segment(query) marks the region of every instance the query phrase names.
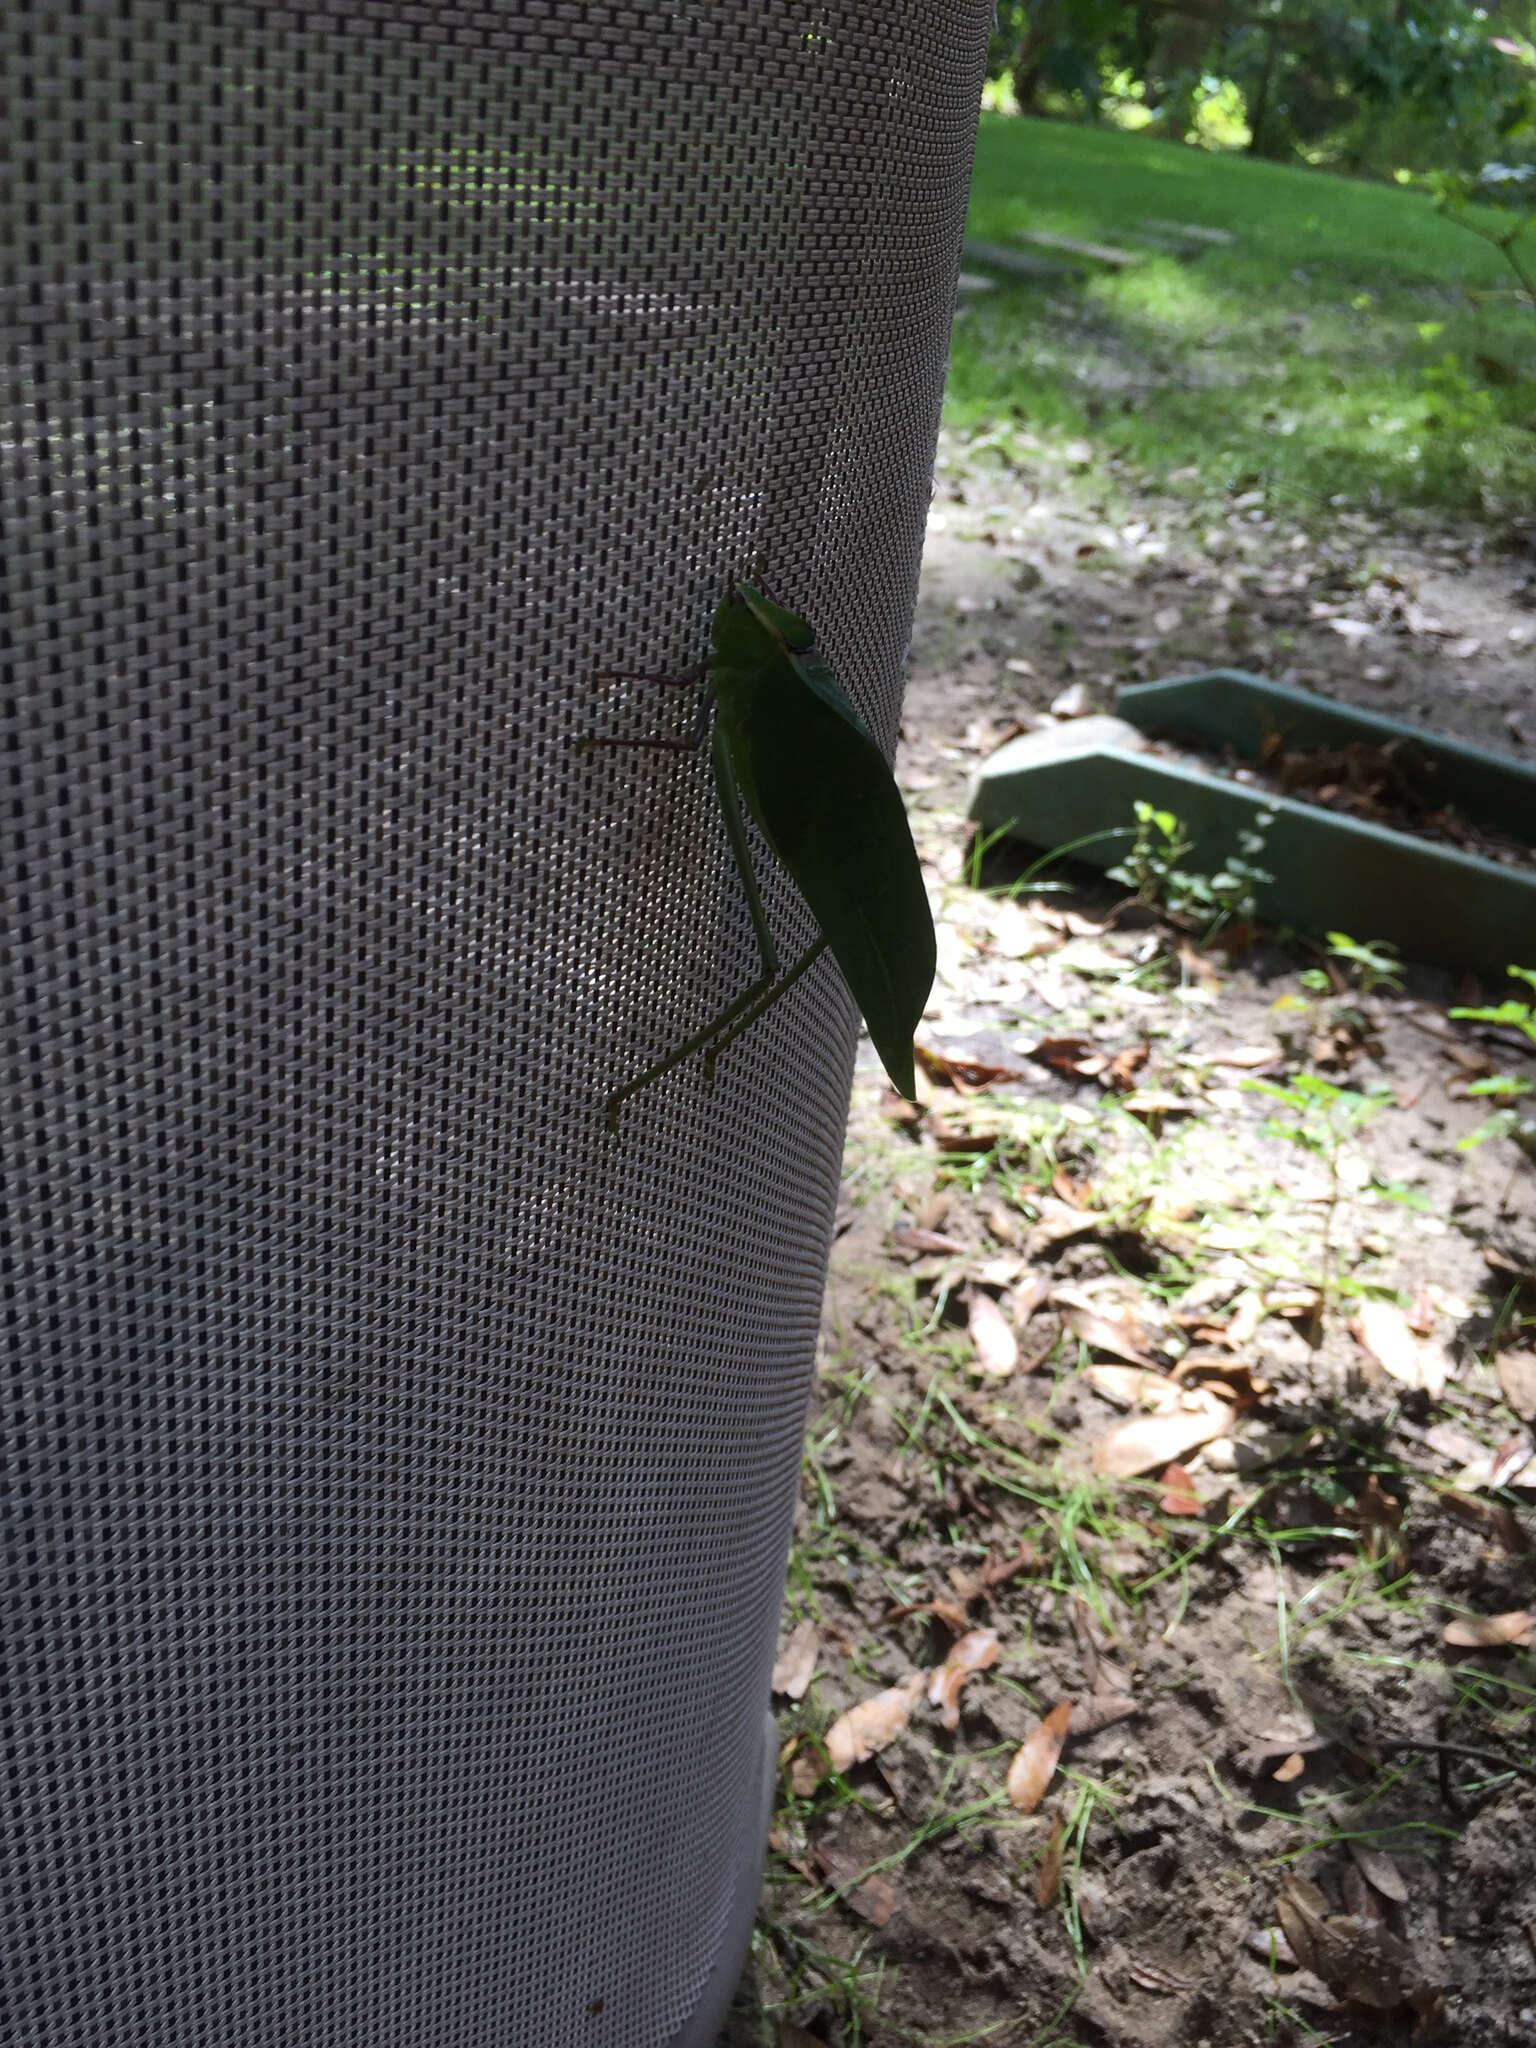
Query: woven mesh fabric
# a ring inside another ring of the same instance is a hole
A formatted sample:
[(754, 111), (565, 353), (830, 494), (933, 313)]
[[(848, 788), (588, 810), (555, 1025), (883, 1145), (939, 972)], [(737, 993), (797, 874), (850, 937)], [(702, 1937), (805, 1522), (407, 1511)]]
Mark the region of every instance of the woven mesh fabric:
[[(583, 733), (687, 726), (682, 695), (592, 677), (696, 662), (719, 594), (761, 560), (772, 589), (814, 620), (849, 690), (889, 741), (915, 582), (989, 2), (226, 6), (81, 0), (2, 12), (13, 154), (4, 180), (5, 542), (3, 1094), (6, 1405), (4, 2040), (12, 2048), (650, 2047), (684, 2026), (716, 1961), (741, 1859), (756, 1855), (754, 1786), (839, 1157), (855, 1019), (828, 962), (728, 1053), (712, 1092), (693, 1065), (632, 1102), (615, 1143), (601, 1099), (751, 980), (755, 953), (701, 757), (577, 750)], [(787, 948), (809, 936), (794, 891), (770, 875), (767, 901)]]

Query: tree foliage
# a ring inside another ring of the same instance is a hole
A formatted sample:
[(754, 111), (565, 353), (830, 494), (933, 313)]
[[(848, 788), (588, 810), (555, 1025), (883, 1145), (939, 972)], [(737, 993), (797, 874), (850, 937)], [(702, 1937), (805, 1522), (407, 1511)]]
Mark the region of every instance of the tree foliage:
[(1131, 80), (1163, 132), (1180, 139), (1189, 131), (1195, 101), (1217, 80), (1233, 80), (1244, 98), (1252, 153), (1280, 158), (1324, 155), (1351, 168), (1440, 167), (1470, 170), (1512, 142), (1529, 146), (1536, 111), (1530, 37), (1536, 33), (1536, 5), (1530, 0), (1492, 12), (1457, 0), (1002, 0), (992, 47), (992, 75), (1010, 78), (1021, 109), (1031, 113), (1063, 98), (1096, 115), (1110, 79)]

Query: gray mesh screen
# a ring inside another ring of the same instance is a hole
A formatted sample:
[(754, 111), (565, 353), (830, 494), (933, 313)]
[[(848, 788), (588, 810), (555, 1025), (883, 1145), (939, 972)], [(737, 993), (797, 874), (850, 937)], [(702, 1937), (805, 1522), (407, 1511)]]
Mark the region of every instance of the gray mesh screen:
[[(754, 953), (701, 759), (576, 751), (582, 733), (687, 723), (675, 694), (593, 686), (595, 670), (696, 661), (720, 592), (762, 557), (772, 588), (816, 620), (850, 691), (889, 738), (912, 603), (989, 3), (261, 7), (82, 0), (2, 10), (13, 152), (5, 181), (4, 1198), (8, 1360), (4, 2041), (25, 2048), (176, 2043), (644, 2048), (683, 2029), (726, 1950), (731, 1897), (756, 1855), (761, 1727), (839, 1154), (854, 1018), (827, 966), (726, 1057), (713, 1093), (685, 1068), (603, 1131), (600, 1099), (752, 978)], [(792, 891), (774, 882), (769, 905), (790, 946), (807, 935)]]

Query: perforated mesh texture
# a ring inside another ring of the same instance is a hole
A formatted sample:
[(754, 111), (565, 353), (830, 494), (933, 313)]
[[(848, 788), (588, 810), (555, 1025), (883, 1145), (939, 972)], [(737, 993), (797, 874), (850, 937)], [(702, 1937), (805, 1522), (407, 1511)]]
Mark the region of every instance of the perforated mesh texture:
[[(593, 684), (595, 671), (696, 662), (716, 598), (761, 559), (771, 588), (814, 620), (850, 691), (889, 740), (912, 604), (989, 4), (256, 7), (82, 3), (2, 10), (14, 151), (5, 184), (6, 550), (4, 1120), (8, 1361), (4, 2039), (13, 2048), (375, 2048), (375, 2044), (648, 2048), (684, 2025), (719, 1954), (733, 1880), (758, 1847), (753, 1790), (839, 1156), (854, 1019), (828, 963), (727, 1055), (712, 1093), (692, 1066), (632, 1103), (619, 1145), (602, 1128), (604, 1092), (685, 1037), (754, 974), (752, 942), (701, 758), (576, 750), (582, 734), (688, 724), (682, 693)], [(787, 947), (809, 936), (792, 888), (772, 878), (768, 902)]]

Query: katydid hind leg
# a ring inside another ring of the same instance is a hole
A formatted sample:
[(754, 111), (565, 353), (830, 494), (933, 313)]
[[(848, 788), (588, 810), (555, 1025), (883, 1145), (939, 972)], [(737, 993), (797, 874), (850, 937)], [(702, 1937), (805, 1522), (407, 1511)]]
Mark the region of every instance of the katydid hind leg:
[(711, 1044), (706, 1055), (704, 1068), (706, 1081), (712, 1083), (720, 1055), (776, 1004), (828, 949), (829, 942), (825, 936), (819, 936), (786, 972), (742, 1011), (718, 1039)]
[(683, 1044), (646, 1068), (640, 1074), (607, 1097), (606, 1110), (610, 1129), (616, 1132), (618, 1111), (625, 1101), (662, 1078), (693, 1055), (709, 1047), (723, 1028), (728, 1027), (740, 1013), (750, 1008), (769, 990), (773, 976), (764, 975)]
[(778, 954), (758, 885), (745, 826), (739, 790), (730, 760), (728, 744), (717, 720), (711, 739), (711, 761), (719, 804), (732, 855), (743, 889), (765, 979), (771, 980), (778, 972)]
[(761, 1017), (807, 972), (827, 949), (829, 941), (819, 936), (779, 979), (765, 974), (688, 1040), (608, 1096), (605, 1106), (609, 1129), (617, 1136), (619, 1111), (623, 1103), (656, 1082), (698, 1052), (707, 1051), (705, 1077), (712, 1084), (716, 1063), (721, 1052)]

